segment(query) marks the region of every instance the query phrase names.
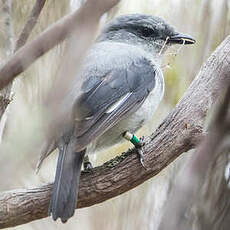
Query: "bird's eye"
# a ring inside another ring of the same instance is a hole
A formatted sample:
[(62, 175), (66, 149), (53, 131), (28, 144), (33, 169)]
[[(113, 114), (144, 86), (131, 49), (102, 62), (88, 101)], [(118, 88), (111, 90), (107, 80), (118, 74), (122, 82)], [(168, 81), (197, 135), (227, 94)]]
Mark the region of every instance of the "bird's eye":
[(149, 37), (153, 35), (154, 34), (154, 30), (150, 28), (144, 27), (141, 32), (142, 34), (142, 36), (147, 37)]

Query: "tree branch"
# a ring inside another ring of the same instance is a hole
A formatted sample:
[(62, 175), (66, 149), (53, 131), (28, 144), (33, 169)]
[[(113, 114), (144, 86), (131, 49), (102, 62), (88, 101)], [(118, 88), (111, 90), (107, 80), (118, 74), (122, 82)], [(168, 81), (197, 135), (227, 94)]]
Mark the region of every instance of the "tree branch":
[[(14, 53), (15, 52), (25, 44), (33, 29), (37, 22), (39, 16), (41, 12), (46, 1), (47, 0), (36, 0), (36, 3), (35, 3), (28, 19), (16, 43), (16, 48), (14, 49)], [(0, 96), (0, 121), (2, 117), (10, 102), (11, 102), (10, 95), (11, 90), (12, 86), (12, 82), (6, 86), (2, 91), (3, 91), (3, 95)], [(2, 123), (3, 129), (3, 134), (5, 131), (5, 125), (6, 127), (5, 121), (3, 125)]]
[[(204, 191), (203, 185), (205, 184), (205, 180), (209, 180), (210, 185), (211, 178), (218, 172), (210, 171), (210, 166), (214, 163), (218, 155), (223, 152), (223, 143), (229, 135), (229, 121), (228, 112), (230, 108), (230, 77), (223, 88), (223, 91), (228, 87), (224, 100), (221, 104), (213, 122), (210, 127), (208, 135), (204, 139), (204, 140), (198, 147), (190, 161), (187, 162), (187, 166), (179, 175), (167, 202), (165, 212), (161, 221), (160, 230), (179, 230), (188, 229), (191, 224), (192, 210), (197, 203), (202, 204), (202, 208), (206, 211), (203, 214), (201, 210), (197, 211), (199, 213), (196, 219), (199, 219), (199, 229), (229, 229), (229, 210), (230, 208), (227, 204), (229, 200), (230, 196), (229, 192), (226, 193), (227, 197), (222, 196), (227, 186), (226, 178), (222, 179), (224, 177), (223, 172), (225, 170), (215, 169), (221, 171), (218, 182), (214, 186), (214, 190), (218, 190), (221, 184), (223, 190), (219, 190), (219, 194), (216, 192), (212, 192), (212, 189)], [(203, 194), (207, 191), (209, 198), (204, 199)], [(207, 203), (210, 204), (210, 200), (212, 201), (214, 212)], [(220, 198), (215, 204), (216, 195), (218, 198), (218, 194)], [(222, 164), (219, 166), (224, 168), (226, 165)], [(210, 207), (205, 210), (205, 206)], [(221, 179), (223, 183), (220, 183)]]
[(31, 32), (36, 24), (39, 16), (45, 4), (46, 0), (36, 0), (36, 1), (31, 12), (27, 21), (16, 43), (16, 46), (15, 51), (16, 51), (25, 44), (28, 38), (31, 33)]
[[(87, 207), (102, 202), (125, 192), (137, 186), (157, 174), (181, 154), (195, 147), (203, 135), (203, 121), (207, 111), (216, 101), (224, 85), (229, 81), (230, 71), (230, 37), (228, 37), (217, 49), (208, 60), (206, 64), (201, 68), (200, 72), (195, 79), (181, 100), (154, 133), (150, 137), (146, 139), (147, 143), (144, 147), (145, 164), (148, 170), (144, 170), (136, 156), (135, 151), (130, 151), (111, 161), (99, 167), (95, 168), (89, 173), (82, 173), (79, 193), (78, 208)], [(29, 222), (38, 219), (46, 217), (52, 189), (52, 183), (39, 188), (18, 190), (5, 192), (0, 194), (0, 228), (10, 227)]]
[[(0, 63), (1, 62), (9, 57), (13, 52), (13, 27), (11, 17), (12, 19), (12, 13), (11, 7), (12, 9), (12, 5), (11, 1), (7, 0), (1, 0), (2, 7), (0, 9), (0, 16), (1, 14), (0, 25), (1, 29), (4, 36), (1, 37), (1, 42), (0, 49), (1, 55), (0, 53), (1, 59)], [(5, 89), (0, 90), (0, 120), (3, 114), (4, 114), (5, 110), (10, 102), (10, 98), (11, 86), (10, 84), (9, 86), (4, 88)]]
[[(51, 26), (39, 36), (35, 39), (25, 45), (14, 54), (9, 60), (0, 70), (0, 89), (4, 88), (7, 84), (11, 82), (17, 75), (21, 73), (26, 69), (38, 58), (51, 49), (56, 45), (61, 42), (65, 39), (75, 31), (78, 31), (78, 34), (84, 34), (85, 30), (94, 26), (98, 25), (99, 20), (103, 13), (110, 9), (120, 1), (118, 0), (106, 0), (108, 1), (100, 0), (87, 0), (81, 8), (71, 14), (68, 15)], [(95, 32), (96, 31), (92, 30), (92, 37)]]

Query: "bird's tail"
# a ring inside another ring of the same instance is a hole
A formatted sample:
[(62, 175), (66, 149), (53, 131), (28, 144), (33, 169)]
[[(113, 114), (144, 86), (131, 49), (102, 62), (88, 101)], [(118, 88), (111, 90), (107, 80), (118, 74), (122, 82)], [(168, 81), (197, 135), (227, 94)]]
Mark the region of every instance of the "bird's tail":
[(49, 215), (52, 214), (52, 218), (55, 220), (60, 217), (61, 221), (64, 223), (71, 217), (74, 215), (75, 207), (76, 209), (77, 200), (79, 185), (81, 171), (81, 167), (86, 150), (85, 149), (80, 152), (73, 152), (73, 149), (70, 143), (68, 144), (64, 144), (60, 150), (57, 164), (55, 180), (51, 199), (49, 209)]

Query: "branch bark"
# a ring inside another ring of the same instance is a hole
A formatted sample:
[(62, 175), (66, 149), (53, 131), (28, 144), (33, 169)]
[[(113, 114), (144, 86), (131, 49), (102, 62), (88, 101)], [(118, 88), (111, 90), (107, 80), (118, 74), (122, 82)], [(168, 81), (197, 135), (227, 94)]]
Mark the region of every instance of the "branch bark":
[[(137, 158), (134, 150), (125, 153), (109, 162), (99, 167), (95, 168), (89, 173), (82, 173), (79, 193), (78, 208), (87, 207), (102, 202), (132, 189), (157, 174), (181, 154), (195, 147), (203, 135), (203, 121), (208, 110), (216, 101), (224, 85), (229, 81), (230, 71), (230, 35), (216, 50), (201, 69), (199, 73), (181, 100), (154, 133), (150, 137), (146, 138), (146, 144), (144, 148), (145, 163), (148, 170), (144, 170)], [(30, 222), (34, 220), (46, 217), (52, 189), (52, 183), (39, 188), (18, 190), (5, 192), (0, 194), (0, 228), (10, 227)]]
[(89, 0), (85, 2), (81, 8), (71, 14), (68, 15), (51, 26), (39, 36), (35, 39), (25, 45), (14, 54), (2, 68), (0, 68), (0, 89), (4, 88), (8, 84), (19, 74), (25, 70), (38, 58), (51, 49), (56, 45), (61, 42), (73, 33), (73, 31), (78, 31), (78, 34), (84, 34), (86, 29), (91, 27), (97, 25), (101, 16), (119, 2), (119, 0), (109, 0), (105, 1), (101, 0)]
[[(214, 120), (210, 127), (208, 135), (205, 137), (203, 142), (199, 146), (183, 171), (179, 175), (167, 202), (165, 212), (161, 221), (160, 230), (168, 230), (166, 229), (178, 230), (189, 229), (192, 221), (192, 211), (196, 206), (199, 201), (199, 206), (202, 205), (202, 210), (198, 209), (198, 213), (196, 218), (197, 226), (198, 225), (196, 229), (210, 229), (214, 230), (225, 229), (229, 229), (229, 212), (230, 208), (229, 205), (230, 191), (226, 192), (228, 185), (223, 172), (226, 165), (222, 161), (220, 165), (222, 169), (215, 169), (221, 171), (218, 179), (218, 183), (215, 183), (214, 188), (210, 190), (212, 177), (216, 176), (217, 172), (213, 171), (210, 167), (223, 153), (223, 143), (229, 135), (230, 121), (228, 116), (228, 112), (230, 108), (230, 77), (226, 85), (228, 87), (227, 92), (218, 112), (217, 112)], [(210, 183), (209, 188), (204, 189), (205, 181)], [(204, 199), (204, 195), (206, 192), (206, 199)], [(218, 197), (220, 198), (217, 203), (216, 201)], [(227, 89), (223, 86), (223, 90)], [(222, 190), (218, 189), (222, 186)], [(229, 150), (229, 144), (228, 146), (228, 152)], [(212, 204), (210, 208), (210, 203)]]

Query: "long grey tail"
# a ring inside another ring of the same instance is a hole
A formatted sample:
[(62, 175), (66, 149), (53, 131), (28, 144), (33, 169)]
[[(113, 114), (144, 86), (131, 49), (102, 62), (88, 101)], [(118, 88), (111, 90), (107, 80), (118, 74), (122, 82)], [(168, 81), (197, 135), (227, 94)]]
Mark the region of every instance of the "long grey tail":
[(51, 199), (49, 209), (49, 215), (52, 214), (52, 218), (55, 220), (60, 217), (61, 221), (64, 223), (71, 217), (73, 216), (76, 207), (79, 187), (80, 177), (81, 171), (81, 167), (86, 150), (86, 148), (80, 152), (74, 152), (70, 143), (64, 145), (60, 150), (57, 164), (55, 180)]

